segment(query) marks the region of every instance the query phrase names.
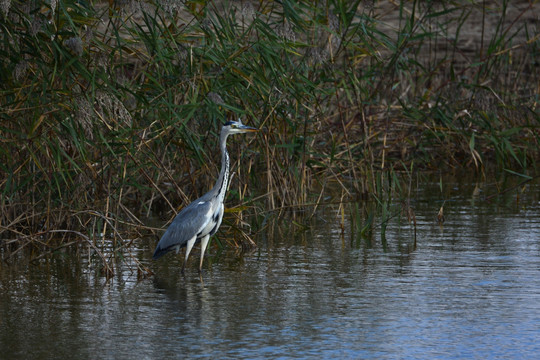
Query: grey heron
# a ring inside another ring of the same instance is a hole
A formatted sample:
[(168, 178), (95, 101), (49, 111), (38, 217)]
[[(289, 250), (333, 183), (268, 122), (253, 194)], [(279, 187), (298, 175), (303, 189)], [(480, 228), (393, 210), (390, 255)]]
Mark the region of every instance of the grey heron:
[(197, 242), (201, 242), (201, 251), (199, 267), (199, 272), (201, 271), (205, 252), (210, 237), (216, 233), (222, 221), (224, 210), (224, 200), (228, 186), (230, 162), (228, 153), (226, 147), (226, 143), (228, 136), (234, 134), (259, 131), (258, 129), (246, 126), (240, 120), (226, 122), (221, 129), (220, 138), (220, 145), (222, 156), (222, 160), (221, 170), (218, 178), (213, 188), (203, 196), (197, 199), (187, 206), (176, 216), (159, 241), (153, 255), (153, 259), (157, 259), (173, 249), (178, 253), (182, 247), (186, 247), (185, 257), (181, 272), (184, 273), (185, 266), (192, 248)]

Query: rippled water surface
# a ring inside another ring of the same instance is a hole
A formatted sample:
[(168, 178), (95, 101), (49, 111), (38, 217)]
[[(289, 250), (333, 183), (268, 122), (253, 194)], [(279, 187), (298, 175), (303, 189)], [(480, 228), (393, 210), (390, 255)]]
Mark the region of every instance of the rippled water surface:
[(35, 265), (0, 266), (0, 358), (90, 358), (94, 359), (209, 358), (438, 358), (535, 358), (540, 350), (540, 186), (529, 185), (488, 201), (473, 196), (474, 185), (456, 185), (446, 195), (444, 227), (437, 226), (436, 215), (441, 203), (437, 184), (429, 184), (415, 192), (413, 197), (417, 223), (417, 243), (415, 248), (413, 227), (404, 219), (395, 218), (386, 230), (387, 245), (383, 246), (378, 227), (369, 241), (358, 237), (352, 204), (345, 207), (345, 230), (342, 236), (337, 208), (326, 208), (314, 217), (309, 230), (304, 231), (287, 219), (269, 228), (256, 240), (260, 246), (255, 252), (241, 256), (228, 251), (216, 257), (216, 247), (210, 248), (201, 282), (196, 270), (197, 261), (192, 259), (185, 277), (180, 274), (180, 260), (169, 254), (156, 263), (152, 262), (150, 242), (141, 247), (137, 256), (156, 272), (150, 279), (139, 281), (127, 268), (116, 272), (114, 280), (107, 282), (86, 266), (57, 259)]

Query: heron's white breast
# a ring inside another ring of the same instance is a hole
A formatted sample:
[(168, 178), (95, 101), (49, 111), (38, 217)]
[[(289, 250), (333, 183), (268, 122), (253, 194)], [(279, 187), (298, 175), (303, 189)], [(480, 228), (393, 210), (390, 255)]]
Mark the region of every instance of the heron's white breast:
[[(210, 206), (207, 212), (203, 215), (202, 215), (205, 219), (206, 220), (201, 227), (197, 233), (198, 237), (200, 238), (205, 236), (211, 232), (215, 225), (214, 221), (213, 220), (215, 211), (219, 211), (219, 207), (218, 209), (214, 209), (214, 207)], [(204, 202), (200, 202), (197, 204), (203, 205), (206, 203)]]

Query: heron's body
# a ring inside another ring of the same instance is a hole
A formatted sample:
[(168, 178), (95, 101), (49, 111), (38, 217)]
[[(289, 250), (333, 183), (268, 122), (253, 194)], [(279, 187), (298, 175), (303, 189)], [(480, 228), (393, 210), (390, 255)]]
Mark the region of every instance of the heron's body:
[(240, 122), (228, 122), (222, 127), (220, 138), (220, 146), (222, 154), (222, 167), (217, 181), (213, 188), (207, 193), (194, 201), (182, 210), (175, 218), (158, 243), (152, 258), (157, 259), (172, 250), (176, 250), (177, 254), (182, 247), (186, 247), (185, 260), (181, 271), (183, 271), (192, 248), (196, 243), (201, 242), (201, 254), (199, 266), (199, 270), (201, 270), (205, 251), (210, 237), (216, 233), (222, 221), (224, 210), (224, 200), (228, 185), (230, 161), (226, 146), (227, 137), (231, 134), (257, 131), (257, 129), (251, 128), (244, 125)]

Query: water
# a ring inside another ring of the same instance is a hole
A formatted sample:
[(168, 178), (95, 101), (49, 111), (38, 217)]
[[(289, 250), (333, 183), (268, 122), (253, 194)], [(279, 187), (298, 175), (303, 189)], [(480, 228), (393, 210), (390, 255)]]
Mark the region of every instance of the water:
[(474, 186), (454, 184), (445, 194), (445, 225), (441, 228), (435, 221), (441, 195), (436, 184), (426, 184), (414, 195), (417, 224), (417, 245), (415, 249), (412, 228), (404, 219), (392, 221), (386, 232), (387, 246), (383, 247), (377, 229), (369, 245), (350, 230), (354, 227), (351, 207), (347, 207), (345, 232), (342, 237), (336, 208), (330, 207), (316, 215), (309, 231), (302, 231), (288, 220), (269, 229), (256, 239), (260, 246), (255, 252), (241, 256), (232, 252), (206, 258), (202, 282), (196, 271), (197, 261), (193, 259), (185, 277), (180, 274), (180, 261), (169, 255), (156, 263), (150, 261), (152, 248), (146, 243), (135, 255), (154, 269), (155, 276), (141, 281), (124, 265), (108, 283), (84, 262), (71, 262), (61, 258), (33, 265), (1, 266), (0, 271), (0, 354), (1, 359), (90, 358), (96, 359), (211, 358), (415, 358), (419, 359), (474, 358), (537, 358), (540, 348), (540, 186), (530, 185), (488, 202), (472, 196)]

